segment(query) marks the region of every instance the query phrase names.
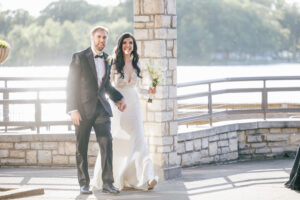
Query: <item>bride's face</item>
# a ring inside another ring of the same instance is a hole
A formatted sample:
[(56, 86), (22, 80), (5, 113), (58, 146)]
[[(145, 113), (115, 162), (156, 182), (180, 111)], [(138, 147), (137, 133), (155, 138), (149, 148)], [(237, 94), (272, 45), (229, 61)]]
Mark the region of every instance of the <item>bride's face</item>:
[(122, 50), (124, 55), (130, 55), (133, 50), (133, 39), (131, 38), (125, 38), (123, 41), (122, 46)]

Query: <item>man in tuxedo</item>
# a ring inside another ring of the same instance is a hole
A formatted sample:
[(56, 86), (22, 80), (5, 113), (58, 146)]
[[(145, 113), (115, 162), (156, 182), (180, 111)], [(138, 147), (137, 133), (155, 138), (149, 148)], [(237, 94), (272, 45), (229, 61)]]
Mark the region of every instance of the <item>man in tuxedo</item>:
[(112, 193), (116, 194), (120, 192), (113, 186), (112, 157), (112, 137), (110, 131), (111, 127), (110, 120), (112, 116), (111, 108), (105, 96), (106, 93), (115, 103), (120, 111), (124, 111), (126, 107), (123, 97), (116, 89), (111, 86), (110, 79), (110, 73), (111, 63), (108, 58), (108, 55), (102, 50), (105, 48), (108, 37), (108, 29), (99, 25), (91, 30), (91, 46), (85, 50), (74, 54), (70, 65), (67, 83), (67, 111), (71, 116), (72, 121), (75, 125), (76, 143), (76, 160), (79, 184), (81, 194), (91, 194), (89, 186), (90, 180), (88, 170), (87, 152), (91, 129), (94, 129), (101, 153), (102, 174), (103, 186), (103, 192)]

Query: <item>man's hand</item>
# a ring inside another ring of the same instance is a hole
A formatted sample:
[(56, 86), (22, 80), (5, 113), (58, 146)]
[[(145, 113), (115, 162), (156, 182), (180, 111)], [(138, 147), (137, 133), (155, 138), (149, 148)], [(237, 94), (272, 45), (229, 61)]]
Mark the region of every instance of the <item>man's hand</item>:
[(126, 108), (126, 104), (124, 98), (120, 100), (121, 101), (116, 102), (116, 105), (121, 112), (123, 112)]
[(71, 113), (71, 119), (74, 124), (74, 125), (79, 126), (80, 124), (80, 122), (82, 119), (79, 112), (78, 111), (74, 111), (72, 112)]

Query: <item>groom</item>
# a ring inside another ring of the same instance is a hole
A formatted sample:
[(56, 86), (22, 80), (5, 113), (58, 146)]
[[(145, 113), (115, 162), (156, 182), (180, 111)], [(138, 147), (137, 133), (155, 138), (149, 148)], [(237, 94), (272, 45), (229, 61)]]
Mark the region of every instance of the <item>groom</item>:
[(91, 129), (93, 127), (96, 135), (97, 141), (99, 145), (101, 153), (102, 176), (103, 184), (103, 192), (112, 193), (116, 194), (120, 192), (113, 186), (112, 157), (112, 137), (110, 131), (111, 127), (110, 118), (112, 114), (111, 108), (105, 96), (106, 93), (115, 103), (119, 110), (123, 112), (126, 107), (123, 97), (116, 89), (111, 86), (110, 81), (110, 72), (111, 62), (108, 61), (108, 55), (102, 51), (105, 47), (108, 36), (108, 29), (101, 26), (97, 26), (91, 30), (91, 46), (85, 50), (74, 54), (70, 65), (67, 83), (67, 111), (71, 116), (72, 121), (75, 125), (76, 143), (76, 160), (79, 184), (81, 194), (90, 194), (92, 193), (89, 187), (90, 180), (88, 170), (87, 152)]

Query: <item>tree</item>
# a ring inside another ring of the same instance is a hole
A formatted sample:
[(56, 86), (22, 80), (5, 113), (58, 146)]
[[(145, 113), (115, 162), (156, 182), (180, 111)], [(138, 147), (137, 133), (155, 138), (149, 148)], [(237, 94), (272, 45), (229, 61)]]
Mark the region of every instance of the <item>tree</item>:
[(291, 5), (293, 6), (287, 6), (285, 7), (284, 18), (281, 22), (282, 24), (282, 26), (286, 27), (289, 31), (290, 36), (288, 42), (289, 50), (291, 50), (293, 54), (293, 58), (294, 62), (296, 60), (296, 56), (297, 50), (299, 50), (300, 49), (298, 45), (299, 45), (300, 41), (300, 11), (296, 4)]

